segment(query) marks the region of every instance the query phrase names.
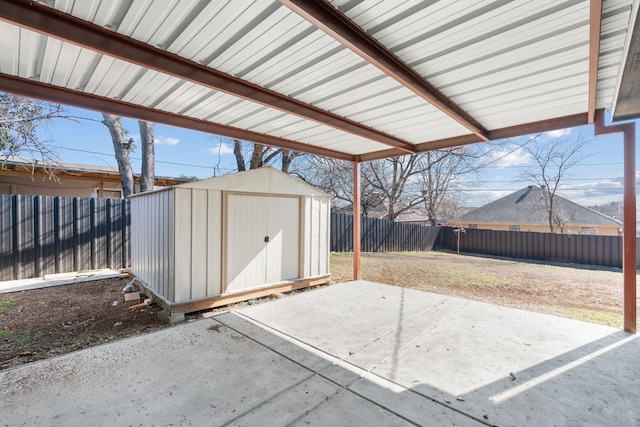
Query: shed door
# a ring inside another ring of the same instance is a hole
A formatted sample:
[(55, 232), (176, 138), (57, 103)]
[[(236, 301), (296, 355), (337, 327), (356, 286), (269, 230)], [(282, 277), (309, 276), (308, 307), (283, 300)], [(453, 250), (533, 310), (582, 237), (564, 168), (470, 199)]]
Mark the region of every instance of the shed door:
[(262, 286), (266, 284), (299, 277), (299, 197), (277, 197), (233, 194), (228, 196), (227, 211), (227, 292), (236, 292)]

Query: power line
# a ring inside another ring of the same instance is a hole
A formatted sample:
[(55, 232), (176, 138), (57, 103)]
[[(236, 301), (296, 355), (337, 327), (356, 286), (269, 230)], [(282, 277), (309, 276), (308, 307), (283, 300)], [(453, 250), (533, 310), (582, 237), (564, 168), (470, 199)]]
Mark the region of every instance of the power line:
[[(113, 157), (115, 155), (112, 153), (105, 153), (79, 149), (57, 146), (50, 146), (51, 148), (55, 148), (70, 151), (81, 152), (91, 154)], [(213, 165), (209, 166), (189, 164), (157, 160), (155, 162), (157, 163), (173, 165), (209, 169), (213, 169), (214, 167)], [(131, 157), (131, 159), (136, 160), (143, 160), (138, 157)], [(220, 168), (231, 171), (236, 169), (230, 168)]]
[[(612, 162), (608, 163), (602, 162), (604, 163), (579, 163), (575, 165), (576, 167), (585, 166), (602, 166), (619, 165), (623, 165), (623, 163), (621, 162)], [(496, 166), (492, 166), (488, 165), (490, 166), (483, 166), (490, 169), (500, 169), (521, 168), (528, 168), (532, 166), (530, 165), (522, 165)]]
[[(621, 179), (621, 177), (595, 177), (593, 178), (563, 178), (563, 181), (595, 181), (612, 180)], [(502, 183), (521, 182), (525, 182), (530, 181), (526, 179), (514, 180), (510, 180), (504, 179), (506, 180), (478, 180), (478, 182), (483, 183)]]
[[(570, 191), (616, 191), (622, 193), (623, 189), (622, 187), (614, 187), (610, 188), (604, 187), (599, 187), (594, 189), (584, 188), (562, 188), (558, 189), (559, 192)], [(456, 191), (471, 192), (475, 192), (498, 191), (507, 191), (512, 192), (520, 189), (508, 188), (496, 189), (478, 188), (474, 188), (456, 187)]]

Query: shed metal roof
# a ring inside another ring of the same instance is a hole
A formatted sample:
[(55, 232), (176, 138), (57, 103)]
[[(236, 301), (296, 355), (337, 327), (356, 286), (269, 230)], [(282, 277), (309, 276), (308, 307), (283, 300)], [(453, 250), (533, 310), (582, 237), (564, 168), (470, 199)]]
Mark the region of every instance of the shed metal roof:
[(347, 160), (370, 159), (591, 123), (596, 109), (610, 108), (615, 102), (639, 0), (438, 1), (268, 0), (243, 1), (163, 0), (134, 1), (128, 0), (46, 1), (0, 0), (0, 90), (58, 101), (84, 107)]

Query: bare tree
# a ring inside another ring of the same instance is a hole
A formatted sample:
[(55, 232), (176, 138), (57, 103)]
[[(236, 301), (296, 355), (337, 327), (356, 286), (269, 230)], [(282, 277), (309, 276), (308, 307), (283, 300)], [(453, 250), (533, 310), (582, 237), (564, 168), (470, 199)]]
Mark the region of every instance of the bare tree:
[[(122, 120), (120, 116), (102, 113), (103, 119), (102, 123), (109, 129), (117, 162), (122, 185), (124, 198), (130, 198), (135, 191), (135, 184), (134, 175), (130, 160), (130, 154), (134, 147), (134, 138), (130, 138), (126, 141), (126, 132), (122, 126)], [(138, 121), (140, 131), (142, 150), (142, 159), (140, 189), (141, 192), (149, 191), (153, 189), (155, 182), (155, 163), (153, 123)]]
[(456, 223), (458, 222), (457, 218), (465, 212), (465, 210), (462, 201), (459, 196), (459, 195), (452, 191), (449, 191), (447, 195), (442, 198), (439, 208), (439, 211), (438, 215), (442, 218), (446, 219), (450, 223)]
[(535, 183), (541, 188), (550, 231), (554, 233), (557, 229), (561, 234), (570, 219), (562, 210), (557, 207), (557, 193), (562, 185), (564, 179), (570, 177), (569, 171), (588, 156), (581, 153), (583, 148), (591, 142), (580, 135), (575, 140), (561, 137), (544, 142), (537, 138), (533, 140), (524, 148), (532, 157), (534, 165), (522, 171), (522, 178)]
[(459, 147), (455, 148), (429, 151), (422, 154), (419, 160), (418, 168), (421, 178), (419, 185), (424, 204), (425, 213), (431, 225), (437, 225), (438, 216), (441, 212), (442, 203), (460, 183), (460, 177), (466, 174), (477, 170), (475, 163), (478, 157), (474, 149), (470, 147)]
[[(353, 202), (353, 166), (350, 162), (334, 159), (316, 156), (307, 156), (302, 166), (296, 175), (301, 179), (332, 195), (333, 197), (332, 204), (334, 210), (351, 209)], [(383, 205), (383, 198), (380, 193), (373, 188), (366, 180), (362, 180), (361, 193), (361, 213), (366, 216), (370, 215), (374, 209)]]
[(62, 105), (13, 95), (5, 93), (0, 93), (0, 153), (5, 159), (27, 152), (32, 159), (39, 158), (42, 162), (44, 170), (50, 177), (55, 179), (55, 171), (47, 167), (50, 163), (57, 160), (57, 156), (48, 146), (48, 141), (44, 141), (39, 138), (38, 130), (47, 126), (54, 119), (61, 118), (76, 120), (76, 118), (66, 115)]
[(134, 191), (134, 179), (133, 172), (130, 161), (130, 152), (132, 148), (133, 138), (126, 141), (124, 132), (121, 121), (121, 117), (105, 113), (102, 113), (103, 117), (103, 123), (109, 130), (111, 136), (120, 175), (124, 198), (130, 198)]
[(153, 190), (155, 182), (155, 161), (153, 123), (142, 121), (138, 121), (141, 139), (142, 153), (142, 158), (140, 184), (140, 191), (143, 192)]
[[(439, 150), (363, 163), (362, 168), (361, 209), (364, 215), (369, 215), (373, 210), (384, 206), (388, 219), (395, 220), (401, 213), (414, 209), (424, 210), (432, 224), (436, 224), (443, 202), (460, 183), (460, 176), (469, 173), (477, 173), (477, 163), (481, 157), (478, 151), (470, 147), (462, 147), (444, 150)], [(304, 170), (303, 179), (334, 196), (334, 208), (348, 207), (352, 202), (353, 168), (348, 162), (317, 157), (311, 157), (309, 164)]]
[(363, 164), (363, 175), (362, 180), (372, 187), (379, 194), (386, 204), (388, 219), (395, 220), (398, 215), (418, 205), (422, 202), (423, 198), (417, 185), (417, 178), (421, 172), (419, 167), (420, 163), (421, 154), (415, 154), (398, 157), (378, 160)]
[(292, 166), (293, 161), (301, 155), (301, 153), (253, 143), (244, 143), (237, 139), (233, 139), (233, 151), (236, 161), (237, 171), (245, 171), (247, 168), (245, 157), (245, 151), (250, 159), (248, 169), (255, 169), (276, 163), (280, 158), (280, 168), (284, 173), (289, 173)]
[(237, 170), (240, 172), (246, 170), (245, 163), (244, 154), (241, 140), (235, 139), (234, 138), (233, 143), (234, 146), (233, 150), (236, 161), (237, 166)]

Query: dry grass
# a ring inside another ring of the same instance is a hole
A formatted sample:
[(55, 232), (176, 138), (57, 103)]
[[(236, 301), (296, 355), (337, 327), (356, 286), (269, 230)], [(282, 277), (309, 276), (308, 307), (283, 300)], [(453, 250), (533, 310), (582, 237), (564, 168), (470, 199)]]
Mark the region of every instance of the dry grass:
[[(591, 269), (572, 266), (555, 265), (454, 254), (443, 252), (423, 252), (419, 253), (367, 253), (362, 256), (362, 279), (371, 281), (483, 301), (496, 304), (562, 316), (617, 327), (622, 325), (622, 272), (618, 269)], [(352, 253), (332, 253), (331, 266), (334, 281), (350, 280), (352, 276)]]

